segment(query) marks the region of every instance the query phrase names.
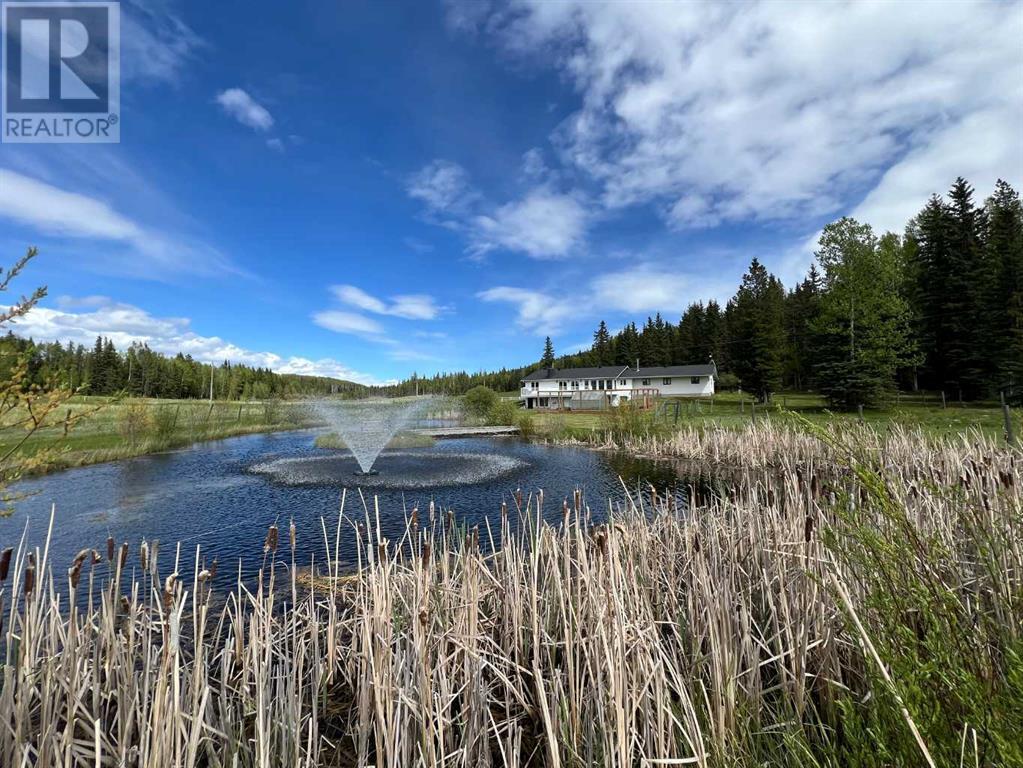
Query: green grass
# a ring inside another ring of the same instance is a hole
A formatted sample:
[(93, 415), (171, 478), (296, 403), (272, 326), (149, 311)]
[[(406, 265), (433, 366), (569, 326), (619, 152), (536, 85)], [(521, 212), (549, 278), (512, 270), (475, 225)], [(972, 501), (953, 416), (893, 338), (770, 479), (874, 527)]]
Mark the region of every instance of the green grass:
[[(885, 429), (894, 424), (921, 429), (932, 436), (943, 437), (955, 436), (973, 428), (995, 437), (1004, 436), (1004, 424), (1001, 406), (994, 402), (961, 404), (949, 402), (943, 409), (939, 397), (905, 395), (886, 409), (864, 409), (863, 422), (879, 429)], [(713, 426), (737, 428), (747, 425), (754, 416), (754, 409), (750, 397), (731, 392), (718, 394), (711, 400), (682, 400), (677, 426)], [(771, 406), (756, 405), (755, 417), (789, 422), (799, 415), (813, 423), (824, 424), (854, 423), (860, 421), (858, 413), (830, 411), (821, 395), (806, 393), (780, 393)], [(550, 412), (535, 411), (530, 414), (537, 434), (546, 436), (581, 437), (607, 428), (609, 415), (601, 412)], [(675, 426), (674, 410), (672, 405), (666, 419), (659, 411), (648, 411), (641, 417), (645, 427)], [(1023, 431), (1023, 410), (1016, 408), (1011, 411), (1017, 439)]]
[[(125, 458), (172, 449), (197, 442), (254, 433), (299, 428), (312, 425), (311, 419), (301, 406), (293, 403), (253, 401), (242, 402), (216, 401), (211, 405), (208, 401), (139, 399), (121, 400), (101, 397), (77, 396), (59, 415), (62, 420), (66, 414), (88, 414), (65, 436), (61, 425), (42, 428), (20, 448), (19, 453), (27, 457), (55, 446), (61, 450), (38, 471), (43, 472)], [(0, 453), (6, 452), (21, 439), (20, 430), (0, 430)]]

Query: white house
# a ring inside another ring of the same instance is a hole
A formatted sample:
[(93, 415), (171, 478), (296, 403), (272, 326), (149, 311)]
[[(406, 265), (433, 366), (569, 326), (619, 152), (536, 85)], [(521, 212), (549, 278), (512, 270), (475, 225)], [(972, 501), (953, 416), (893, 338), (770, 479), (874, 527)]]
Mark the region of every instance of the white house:
[(561, 408), (574, 409), (599, 409), (632, 400), (642, 400), (647, 406), (653, 397), (711, 397), (715, 391), (716, 366), (712, 363), (705, 365), (696, 365), (636, 368), (623, 366), (565, 369), (542, 368), (532, 372), (522, 380), (521, 396), (527, 409)]

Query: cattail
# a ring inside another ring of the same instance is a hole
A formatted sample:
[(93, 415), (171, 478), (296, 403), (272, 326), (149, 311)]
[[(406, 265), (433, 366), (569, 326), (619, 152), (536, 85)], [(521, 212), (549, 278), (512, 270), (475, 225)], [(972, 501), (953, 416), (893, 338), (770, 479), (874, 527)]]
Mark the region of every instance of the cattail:
[(804, 541), (809, 543), (814, 527), (815, 520), (812, 514), (807, 514), (804, 523)]
[(163, 607), (165, 611), (169, 611), (172, 607), (174, 590), (177, 574), (176, 572), (171, 574), (166, 578), (162, 597)]
[(521, 507), (523, 502), (523, 494), (521, 489), (516, 489), (514, 496), (518, 506)]
[(215, 557), (211, 565), (209, 570), (211, 579), (215, 579), (217, 573), (218, 561), (216, 557)]
[(130, 609), (130, 603), (126, 595), (121, 595), (120, 599), (120, 603), (122, 611), (127, 614), (131, 612)]
[(378, 560), (382, 563), (386, 558), (387, 544), (388, 544), (387, 540), (383, 538), (378, 544)]
[(431, 545), (429, 541), (424, 541), (422, 545), (422, 559), (424, 563), (428, 563), (430, 559), (431, 553)]
[(108, 537), (107, 542), (107, 561), (112, 562), (114, 558), (115, 548), (115, 543), (113, 537)]
[(13, 552), (13, 547), (7, 547), (0, 555), (0, 582), (6, 581)]
[(82, 566), (82, 561), (78, 561), (76, 560), (68, 570), (68, 576), (71, 588), (73, 589), (77, 588), (80, 578)]
[(501, 510), (500, 512), (502, 520), (506, 520), (508, 512), (507, 502), (502, 501), (501, 506)]
[(424, 606), (419, 613), (419, 619), (421, 626), (426, 627), (428, 623), (429, 619), (427, 608)]
[(297, 532), (295, 523), (294, 519), (291, 519), (289, 529), (289, 539), (290, 547), (293, 557), (296, 550), (297, 536)]
[(33, 591), (35, 576), (35, 565), (30, 565), (25, 569), (24, 584), (24, 593), (27, 597)]
[(278, 546), (278, 529), (276, 524), (272, 524), (269, 528), (264, 544), (264, 553), (272, 552), (275, 554)]
[(102, 562), (102, 557), (97, 549), (92, 549), (92, 564), (94, 565)]
[(198, 575), (198, 581), (203, 584), (211, 578), (211, 571), (207, 569), (203, 569)]
[(577, 488), (574, 492), (574, 507), (576, 512), (580, 511), (582, 507), (582, 490)]
[(411, 527), (414, 529), (418, 529), (418, 507), (413, 507), (411, 515)]
[(118, 569), (123, 570), (125, 566), (127, 560), (129, 548), (129, 544), (125, 541), (121, 546), (119, 556)]

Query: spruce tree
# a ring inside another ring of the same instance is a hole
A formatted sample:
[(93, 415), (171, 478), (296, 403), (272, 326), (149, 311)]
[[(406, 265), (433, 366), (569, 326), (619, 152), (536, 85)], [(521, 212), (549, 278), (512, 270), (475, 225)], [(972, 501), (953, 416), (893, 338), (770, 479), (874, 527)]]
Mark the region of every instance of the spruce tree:
[(553, 367), (555, 360), (555, 354), (551, 338), (552, 337), (548, 336), (545, 339), (544, 352), (541, 361), (541, 365), (544, 367)]
[(991, 389), (1003, 391), (1016, 403), (1023, 394), (1023, 206), (1018, 193), (1006, 182), (999, 180), (992, 195), (986, 203), (987, 229), (985, 246), (990, 263), (994, 268), (994, 284), (988, 309), (994, 320), (987, 347), (993, 368)]
[(601, 320), (597, 329), (594, 334), (594, 343), (592, 349), (596, 366), (608, 366), (611, 362), (611, 338), (605, 322)]
[(744, 389), (755, 394), (764, 403), (781, 387), (785, 338), (784, 325), (784, 287), (755, 257), (735, 297), (730, 304), (729, 331), (732, 337), (734, 361), (734, 369)]

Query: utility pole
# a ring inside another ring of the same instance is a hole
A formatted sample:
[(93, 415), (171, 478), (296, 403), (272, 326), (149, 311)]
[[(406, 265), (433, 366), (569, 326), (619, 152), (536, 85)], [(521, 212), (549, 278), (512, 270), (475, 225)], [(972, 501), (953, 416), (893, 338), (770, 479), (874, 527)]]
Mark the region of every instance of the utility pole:
[(209, 394), (209, 400), (212, 405), (213, 400), (214, 386), (214, 378), (215, 370), (213, 364), (210, 365), (211, 374)]

